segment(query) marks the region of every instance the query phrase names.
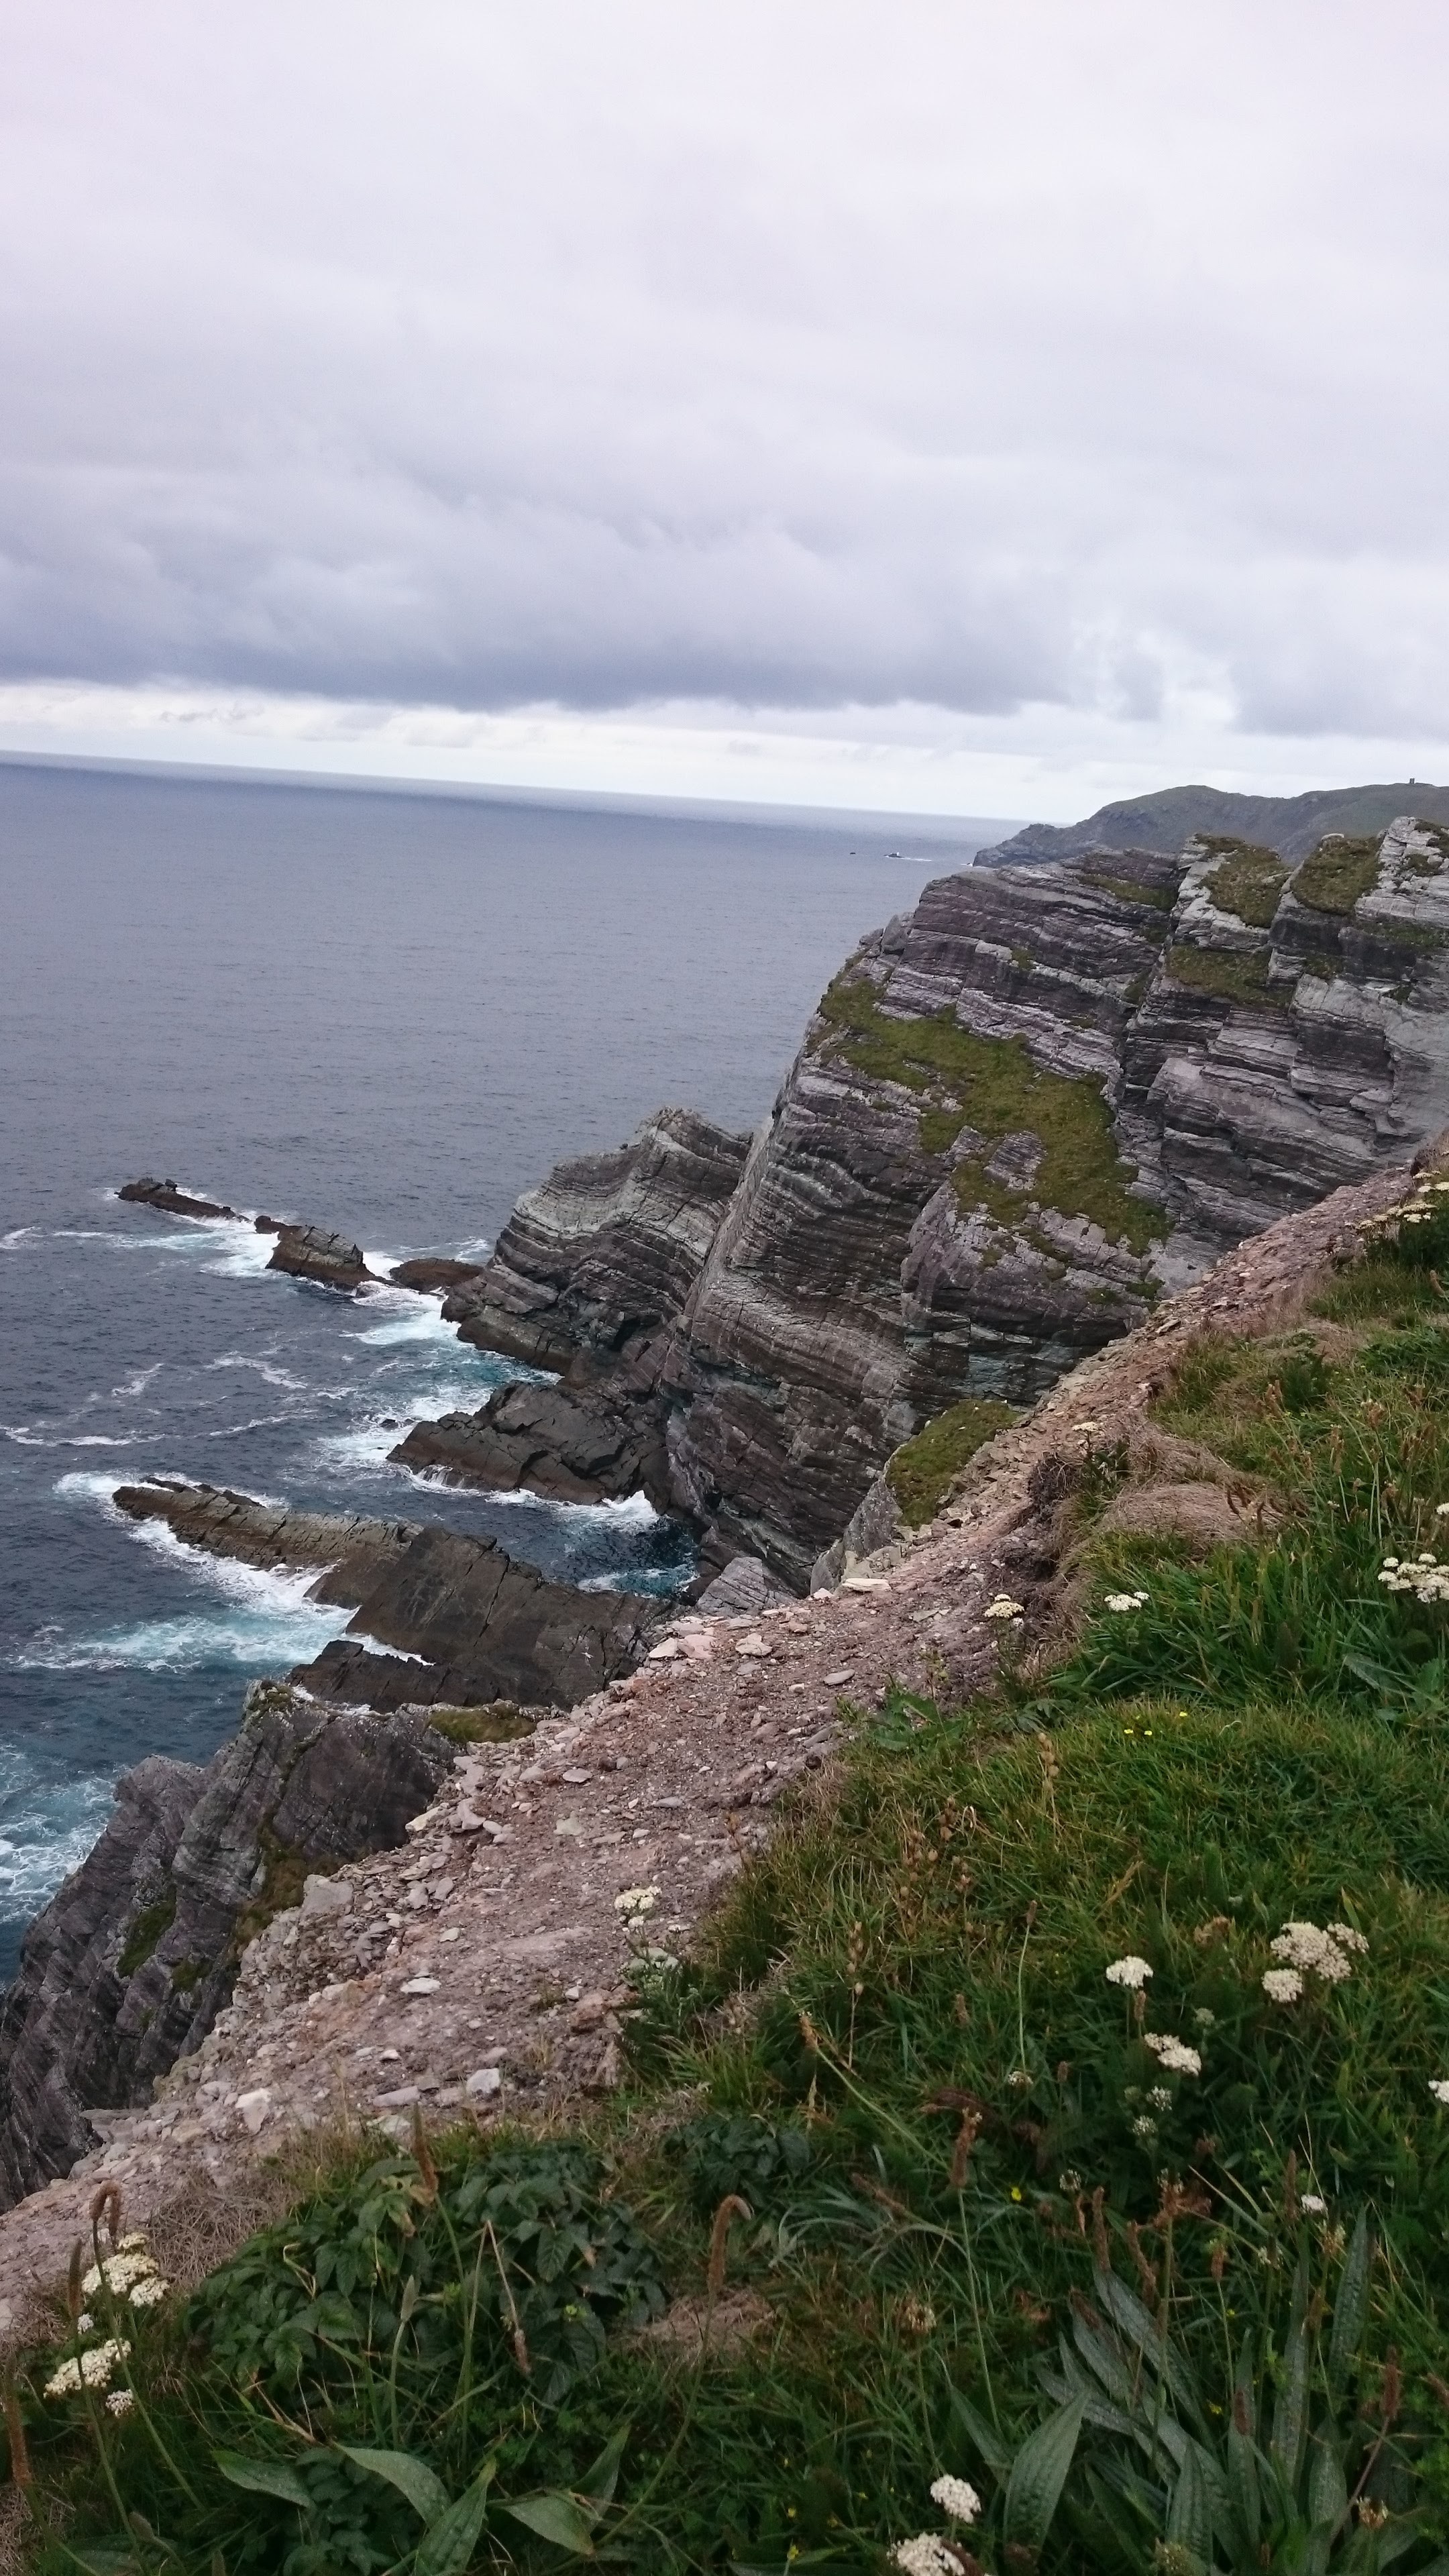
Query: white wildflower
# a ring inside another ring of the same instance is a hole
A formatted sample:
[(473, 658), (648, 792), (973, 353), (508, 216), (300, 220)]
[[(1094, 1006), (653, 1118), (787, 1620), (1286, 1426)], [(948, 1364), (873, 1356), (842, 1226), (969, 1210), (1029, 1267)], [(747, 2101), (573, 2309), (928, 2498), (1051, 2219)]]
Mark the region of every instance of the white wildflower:
[(653, 1911), (658, 1902), (661, 1891), (657, 1884), (627, 1888), (616, 1895), (614, 1901), (615, 1911), (628, 1920), (640, 1919)]
[(986, 1619), (997, 1621), (1016, 1620), (1024, 1617), (1024, 1606), (1007, 1593), (998, 1593), (982, 1614)]
[(1148, 2103), (1160, 2113), (1171, 2109), (1173, 2097), (1169, 2089), (1164, 2086), (1155, 2086), (1149, 2089), (1147, 2096)]
[(1432, 2095), (1438, 2103), (1445, 2107), (1449, 2107), (1449, 2079), (1430, 2079), (1429, 2088)]
[(1058, 2189), (1068, 2195), (1079, 2193), (1083, 2187), (1081, 2174), (1075, 2169), (1066, 2169), (1058, 2177)]
[(129, 2292), (129, 2303), (133, 2309), (144, 2309), (157, 2305), (166, 2296), (171, 2284), (158, 2275), (152, 2275), (136, 2284)]
[(129, 2251), (119, 2251), (88, 2271), (82, 2280), (82, 2289), (88, 2297), (104, 2286), (117, 2296), (125, 2295), (135, 2283), (156, 2274), (157, 2266), (151, 2256), (139, 2246)]
[(1310, 1922), (1289, 1921), (1269, 1944), (1272, 1955), (1284, 1964), (1300, 1971), (1314, 1973), (1328, 1983), (1344, 1982), (1351, 1974), (1350, 1960), (1333, 1936)]
[(1449, 1502), (1447, 1502), (1435, 1507), (1435, 1518), (1449, 1517)]
[(115, 2248), (118, 2254), (130, 2254), (146, 2248), (147, 2240), (144, 2231), (136, 2230), (121, 2237)]
[(1132, 2134), (1142, 2140), (1156, 2139), (1157, 2134), (1157, 2125), (1148, 2115), (1140, 2115), (1132, 2121)]
[(923, 2533), (896, 2545), (892, 2553), (893, 2563), (907, 2576), (960, 2576), (960, 2563), (955, 2553), (935, 2534)]
[(1216, 2026), (1217, 2015), (1209, 2008), (1204, 2006), (1195, 2009), (1193, 2016), (1194, 2024), (1205, 2034)]
[(1104, 1973), (1108, 1983), (1140, 1991), (1153, 1974), (1152, 1966), (1144, 1959), (1134, 1954), (1129, 1954), (1109, 1964)]
[(1106, 1595), (1104, 1606), (1108, 1612), (1118, 1615), (1126, 1615), (1136, 1611), (1146, 1604), (1148, 1597), (1145, 1593), (1125, 1593), (1119, 1592)]
[(95, 2322), (93, 2316), (88, 2312), (83, 2312), (75, 2319), (75, 2327), (78, 2335), (87, 2334), (95, 2330)]
[(135, 2402), (133, 2393), (126, 2388), (110, 2392), (105, 2399), (106, 2409), (115, 2417), (124, 2417), (133, 2409)]
[(1304, 1980), (1295, 1968), (1279, 1968), (1265, 1971), (1261, 1981), (1263, 1989), (1273, 2001), (1282, 2004), (1294, 2003), (1302, 1996)]
[(126, 2358), (132, 2349), (129, 2341), (111, 2338), (103, 2343), (62, 2363), (45, 2387), (46, 2396), (59, 2396), (76, 2392), (82, 2385), (99, 2390), (107, 2387), (117, 2362)]
[[(1397, 1570), (1400, 1564), (1400, 1559), (1395, 1555), (1384, 1556), (1383, 1565), (1384, 1570)], [(1443, 1508), (1449, 1509), (1449, 1505)]]
[(931, 2498), (954, 2520), (970, 2524), (979, 2517), (981, 2510), (980, 2496), (969, 2481), (944, 2473), (934, 2481), (930, 2489)]
[(1198, 2051), (1170, 2034), (1156, 2033), (1143, 2033), (1144, 2045), (1156, 2055), (1165, 2070), (1197, 2076), (1201, 2073), (1202, 2059)]
[(1362, 1954), (1367, 1952), (1369, 1945), (1367, 1938), (1355, 1928), (1341, 1923), (1333, 1923), (1328, 1928), (1330, 1935), (1341, 1949)]
[(1305, 2193), (1300, 2196), (1300, 2207), (1304, 2214), (1312, 2216), (1324, 2216), (1327, 2211), (1327, 2202), (1322, 2196), (1312, 2193)]

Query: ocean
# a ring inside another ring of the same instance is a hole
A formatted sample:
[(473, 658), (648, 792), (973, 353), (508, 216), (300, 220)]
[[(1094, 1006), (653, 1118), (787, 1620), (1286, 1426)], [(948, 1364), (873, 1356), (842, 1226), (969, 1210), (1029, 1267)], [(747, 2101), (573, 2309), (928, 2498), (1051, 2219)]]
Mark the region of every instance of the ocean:
[(246, 1224), (194, 1223), (118, 1202), (121, 1182), (151, 1172), (242, 1209), (334, 1225), (362, 1243), (374, 1267), (420, 1251), (480, 1254), (518, 1196), (563, 1155), (617, 1146), (652, 1107), (678, 1101), (742, 1130), (766, 1114), (817, 996), (857, 939), (1002, 827), (618, 806), (0, 762), (0, 1802), (0, 1983), (13, 1973), (23, 1927), (103, 1829), (117, 1773), (153, 1751), (202, 1762), (235, 1727), (246, 1681), (315, 1653), (348, 1616), (306, 1602), (305, 1581), (214, 1563), (114, 1511), (117, 1483), (169, 1471), (317, 1506), (449, 1518), (568, 1580), (673, 1588), (690, 1568), (685, 1535), (639, 1502), (585, 1509), (452, 1492), (386, 1463), (402, 1424), (481, 1399), (511, 1368), (462, 1347), (432, 1301), (385, 1289), (358, 1303), (266, 1273), (270, 1242)]

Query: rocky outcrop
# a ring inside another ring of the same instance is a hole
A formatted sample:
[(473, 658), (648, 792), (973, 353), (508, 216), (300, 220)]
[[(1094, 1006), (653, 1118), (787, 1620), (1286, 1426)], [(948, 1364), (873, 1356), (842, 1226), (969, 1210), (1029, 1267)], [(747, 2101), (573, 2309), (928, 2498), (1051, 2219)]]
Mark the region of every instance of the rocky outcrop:
[(513, 1560), (496, 1542), (428, 1524), (378, 1522), (286, 1510), (233, 1492), (159, 1480), (116, 1490), (115, 1503), (132, 1518), (160, 1518), (186, 1543), (267, 1568), (319, 1566), (310, 1597), (355, 1610), (347, 1633), (358, 1645), (334, 1647), (292, 1676), (322, 1694), (366, 1698), (374, 1705), (453, 1702), (480, 1706), (500, 1699), (565, 1707), (633, 1668), (645, 1653), (665, 1609), (657, 1599), (608, 1590), (583, 1591), (549, 1582), (532, 1567)]
[(121, 1185), (117, 1194), (121, 1201), (148, 1205), (164, 1212), (202, 1219), (237, 1219), (237, 1211), (227, 1205), (210, 1201), (179, 1190), (173, 1179), (160, 1180), (146, 1177)]
[(0, 2006), (0, 2205), (8, 2206), (92, 2150), (99, 2127), (87, 2114), (147, 2102), (155, 2079), (199, 2044), (231, 1990), (241, 1950), (272, 1914), (302, 1897), (306, 1875), (401, 1841), (407, 1820), (426, 1808), (452, 1761), (453, 1747), (424, 1720), (331, 1709), (274, 1683), (250, 1690), (240, 1732), (204, 1769), (152, 1756), (119, 1781), (114, 1816), (87, 1859), (61, 1888), (26, 1935), (19, 1973)]
[(1197, 841), (1179, 858), (1133, 851), (1051, 867), (972, 871), (927, 886), (914, 912), (863, 944), (823, 1001), (685, 1307), (663, 1367), (676, 1498), (706, 1526), (708, 1557), (755, 1553), (801, 1589), (819, 1552), (842, 1532), (887, 1456), (924, 1422), (968, 1395), (1028, 1404), (1080, 1357), (1143, 1320), (1162, 1287), (1184, 1283), (1235, 1240), (1411, 1151), (1449, 1117), (1449, 835), (1402, 820), (1378, 841), (1327, 840), (1295, 873), (1270, 851)]
[(461, 1339), (545, 1370), (566, 1371), (585, 1361), (622, 1379), (666, 1322), (677, 1314), (706, 1254), (743, 1169), (749, 1139), (727, 1133), (693, 1112), (668, 1107), (645, 1120), (619, 1152), (565, 1162), (519, 1201), (479, 1278), (456, 1289), (444, 1303), (443, 1314), (458, 1323)]
[(592, 1388), (525, 1381), (498, 1388), (477, 1412), (450, 1414), (416, 1423), (389, 1457), (411, 1469), (440, 1471), (449, 1481), (494, 1490), (527, 1489), (548, 1499), (579, 1503), (621, 1497), (642, 1489), (659, 1508), (670, 1509), (669, 1472), (661, 1409), (638, 1401), (621, 1410)]
[[(299, 1279), (348, 1293), (356, 1293), (377, 1282), (377, 1275), (368, 1270), (361, 1248), (341, 1234), (314, 1226), (282, 1224), (275, 1229), (278, 1241), (266, 1267)], [(273, 1230), (269, 1223), (264, 1230)]]
[(391, 1284), (422, 1293), (448, 1293), (482, 1276), (484, 1265), (455, 1257), (433, 1256), (417, 1256), (395, 1265), (388, 1275)]

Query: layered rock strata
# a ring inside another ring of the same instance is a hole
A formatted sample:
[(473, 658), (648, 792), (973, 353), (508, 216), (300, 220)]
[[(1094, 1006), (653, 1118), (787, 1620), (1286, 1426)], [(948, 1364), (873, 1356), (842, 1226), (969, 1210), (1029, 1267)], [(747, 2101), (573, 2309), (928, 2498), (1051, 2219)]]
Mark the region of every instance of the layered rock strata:
[(241, 1951), (279, 1907), (296, 1903), (307, 1869), (319, 1872), (401, 1840), (406, 1820), (425, 1808), (452, 1761), (452, 1746), (418, 1716), (387, 1721), (360, 1710), (332, 1711), (275, 1684), (250, 1690), (239, 1734), (205, 1768), (151, 1756), (118, 1783), (115, 1814), (96, 1845), (27, 1932), (18, 1975), (0, 2004), (0, 2203), (7, 2206), (90, 2151), (104, 2126), (88, 2116), (148, 2101), (154, 2080), (199, 2043), (231, 1991)]
[(589, 1363), (616, 1379), (651, 1376), (643, 1348), (678, 1311), (703, 1261), (743, 1169), (749, 1139), (730, 1134), (693, 1112), (666, 1107), (644, 1121), (619, 1152), (566, 1161), (519, 1201), (481, 1275), (450, 1293), (442, 1309), (466, 1341), (542, 1369), (586, 1375)]
[(116, 1506), (134, 1518), (163, 1520), (179, 1538), (213, 1553), (272, 1568), (321, 1568), (310, 1597), (354, 1610), (347, 1637), (292, 1677), (319, 1692), (393, 1707), (407, 1702), (479, 1705), (501, 1699), (566, 1707), (635, 1665), (647, 1649), (663, 1612), (658, 1600), (614, 1591), (584, 1591), (552, 1583), (490, 1541), (432, 1524), (388, 1523), (286, 1510), (230, 1491), (159, 1480), (116, 1490)]
[(671, 1508), (669, 1468), (661, 1409), (636, 1400), (621, 1410), (605, 1394), (564, 1384), (522, 1381), (498, 1389), (477, 1412), (446, 1415), (418, 1422), (389, 1454), (392, 1460), (413, 1469), (440, 1472), (450, 1481), (492, 1490), (529, 1490), (548, 1499), (579, 1503), (625, 1496), (642, 1489), (659, 1509)]
[(368, 1270), (361, 1247), (339, 1233), (308, 1225), (281, 1225), (274, 1228), (269, 1221), (260, 1230), (275, 1231), (278, 1239), (266, 1267), (299, 1279), (348, 1293), (356, 1293), (375, 1283), (378, 1275)]

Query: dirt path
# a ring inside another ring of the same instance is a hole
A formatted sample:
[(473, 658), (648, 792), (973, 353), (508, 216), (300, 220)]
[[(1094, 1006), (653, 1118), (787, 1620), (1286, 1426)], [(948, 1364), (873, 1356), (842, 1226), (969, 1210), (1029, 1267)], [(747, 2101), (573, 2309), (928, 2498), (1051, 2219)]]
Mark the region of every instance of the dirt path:
[(1053, 1568), (1040, 1562), (1042, 1520), (1030, 1483), (1044, 1458), (1079, 1451), (1081, 1422), (1103, 1443), (1132, 1432), (1176, 1353), (1200, 1330), (1261, 1331), (1289, 1321), (1315, 1276), (1352, 1235), (1353, 1222), (1400, 1196), (1406, 1174), (1386, 1171), (1251, 1240), (1136, 1333), (1083, 1365), (967, 1468), (942, 1516), (909, 1544), (870, 1560), (836, 1590), (747, 1621), (683, 1616), (642, 1670), (516, 1742), (460, 1757), (448, 1787), (400, 1847), (310, 1883), (303, 1907), (278, 1917), (246, 1953), (235, 1997), (198, 2053), (172, 2070), (148, 2109), (96, 2116), (105, 2143), (70, 2175), (0, 2216), (0, 2343), (19, 2334), (63, 2269), (101, 2181), (120, 2184), (127, 2226), (147, 2225), (183, 2194), (210, 2191), (242, 2214), (256, 2205), (257, 2172), (301, 2133), (339, 2116), (385, 2120), (406, 2135), (416, 2102), (429, 2114), (529, 2112), (616, 2081), (624, 1972), (637, 1945), (677, 1952), (748, 1853), (769, 1836), (775, 1802), (800, 1779), (827, 1769), (840, 1732), (837, 1702), (871, 1705), (890, 1682), (964, 1695), (990, 1678), (998, 1633), (982, 1612), (1003, 1587), (1026, 1603), (1028, 1636), (1044, 1633), (1056, 1608)]

